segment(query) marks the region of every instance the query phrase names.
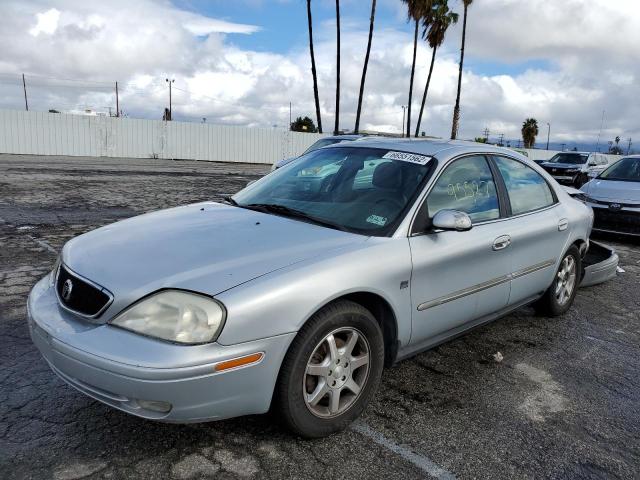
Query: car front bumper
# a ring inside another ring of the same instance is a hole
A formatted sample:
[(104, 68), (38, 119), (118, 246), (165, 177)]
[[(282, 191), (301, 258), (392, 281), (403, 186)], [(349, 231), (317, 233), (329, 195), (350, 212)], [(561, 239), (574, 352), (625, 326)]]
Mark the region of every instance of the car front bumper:
[(594, 223), (593, 230), (603, 232), (621, 234), (627, 235), (640, 236), (640, 208), (632, 208), (624, 207), (617, 210), (613, 210), (602, 204), (598, 204), (591, 202), (586, 203), (593, 208), (594, 214)]
[(564, 184), (572, 184), (576, 183), (577, 179), (580, 174), (581, 173), (567, 174), (563, 174), (551, 173), (552, 177), (559, 183)]
[[(35, 285), (29, 297), (27, 315), (32, 340), (54, 372), (66, 382), (86, 395), (125, 412), (145, 418), (180, 423), (202, 422), (265, 412), (269, 409), (281, 362), (295, 333), (291, 333), (235, 345), (225, 346), (216, 343), (192, 346), (177, 345), (148, 338), (105, 324), (94, 324), (77, 318), (59, 306), (53, 288), (46, 277)], [(259, 362), (242, 367), (218, 372), (213, 369), (220, 362), (259, 352), (265, 354)]]

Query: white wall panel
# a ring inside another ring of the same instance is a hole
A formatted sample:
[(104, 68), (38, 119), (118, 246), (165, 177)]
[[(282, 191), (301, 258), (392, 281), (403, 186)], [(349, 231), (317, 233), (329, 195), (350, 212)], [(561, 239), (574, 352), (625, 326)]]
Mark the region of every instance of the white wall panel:
[[(147, 158), (186, 159), (228, 162), (244, 162), (270, 164), (280, 159), (299, 155), (322, 135), (294, 132), (272, 128), (250, 128), (234, 126), (122, 118), (99, 117), (10, 110), (0, 110), (0, 153), (47, 155), (100, 156), (128, 158)], [(550, 159), (557, 151), (526, 150), (530, 159)], [(610, 162), (618, 160), (618, 156), (606, 155)]]
[(272, 163), (282, 158), (298, 155), (322, 135), (308, 134), (265, 128), (250, 128), (233, 126), (121, 118), (100, 117), (10, 110), (0, 110), (0, 153), (47, 155), (92, 156), (146, 158), (150, 157), (205, 160), (229, 162)]

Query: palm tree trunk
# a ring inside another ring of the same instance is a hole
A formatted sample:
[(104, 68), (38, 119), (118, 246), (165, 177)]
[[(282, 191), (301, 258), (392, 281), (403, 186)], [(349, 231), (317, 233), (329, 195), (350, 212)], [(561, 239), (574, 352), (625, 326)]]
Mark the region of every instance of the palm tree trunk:
[(414, 40), (413, 57), (411, 71), (410, 80), (409, 95), (407, 109), (407, 114), (406, 137), (410, 137), (411, 115), (412, 102), (412, 98), (414, 79), (416, 59), (419, 28), (419, 23), (416, 19), (415, 25)]
[(315, 104), (316, 112), (317, 124), (319, 133), (322, 133), (322, 126), (320, 108), (316, 69), (315, 60), (313, 41), (312, 19), (311, 8), (311, 0), (307, 0), (308, 32), (309, 30), (309, 45), (311, 61), (311, 68), (313, 80), (313, 84)]
[(432, 48), (432, 57), (430, 67), (426, 84), (422, 99), (421, 108), (419, 114), (417, 123), (415, 131), (415, 137), (419, 137), (419, 131), (423, 113), (429, 87), (435, 60), (436, 55), (437, 47)]
[(338, 135), (339, 131), (339, 120), (340, 98), (340, 11), (339, 0), (336, 0), (336, 17), (337, 47), (337, 51), (336, 55), (337, 59), (337, 66), (336, 89), (336, 95), (335, 118), (334, 135)]
[(370, 52), (371, 48), (373, 31), (374, 27), (375, 12), (376, 6), (376, 0), (372, 0), (372, 4), (370, 22), (369, 34), (367, 47), (360, 86), (357, 110), (354, 132), (356, 135), (359, 131), (359, 128), (363, 95)]
[(461, 85), (463, 71), (464, 53), (466, 37), (466, 27), (468, 6), (465, 3), (463, 18), (463, 25), (461, 49), (459, 67), (459, 72), (457, 88), (457, 93), (453, 116), (451, 136), (451, 139), (456, 139), (459, 127), (460, 107)]

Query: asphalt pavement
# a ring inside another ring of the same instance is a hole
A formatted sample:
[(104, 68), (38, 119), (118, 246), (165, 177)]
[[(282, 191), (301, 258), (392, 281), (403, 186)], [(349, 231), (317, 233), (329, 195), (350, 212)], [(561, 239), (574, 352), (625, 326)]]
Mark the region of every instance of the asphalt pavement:
[[(104, 224), (149, 211), (205, 200), (216, 200), (268, 172), (268, 166), (165, 160), (18, 156), (0, 155), (0, 479), (156, 478), (359, 478), (409, 479), (414, 478), (504, 479), (537, 478), (640, 478), (640, 242), (611, 237), (601, 239), (617, 248), (624, 273), (606, 284), (580, 290), (571, 311), (557, 319), (537, 317), (529, 307), (386, 370), (377, 396), (358, 423), (344, 433), (310, 442), (290, 435), (271, 414), (204, 424), (174, 425), (145, 421), (110, 408), (75, 391), (52, 373), (29, 339), (25, 315), (26, 298), (32, 285), (52, 268), (57, 252), (68, 239)], [(493, 356), (499, 351), (503, 358), (499, 363)]]

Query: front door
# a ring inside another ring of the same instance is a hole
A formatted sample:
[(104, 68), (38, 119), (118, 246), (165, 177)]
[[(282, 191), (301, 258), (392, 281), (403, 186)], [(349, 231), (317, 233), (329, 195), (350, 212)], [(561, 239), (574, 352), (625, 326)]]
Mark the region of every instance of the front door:
[(509, 272), (510, 266), (508, 242), (501, 243), (505, 238), (508, 221), (504, 221), (492, 171), (486, 158), (480, 154), (456, 159), (446, 167), (427, 196), (427, 207), (419, 210), (431, 218), (441, 209), (450, 209), (463, 211), (469, 214), (474, 225), (471, 230), (465, 232), (428, 230), (423, 234), (413, 236), (409, 238), (412, 260), (411, 294), (412, 310), (412, 344), (419, 344), (450, 335), (452, 331), (475, 319), (499, 310), (506, 306), (509, 298)]

